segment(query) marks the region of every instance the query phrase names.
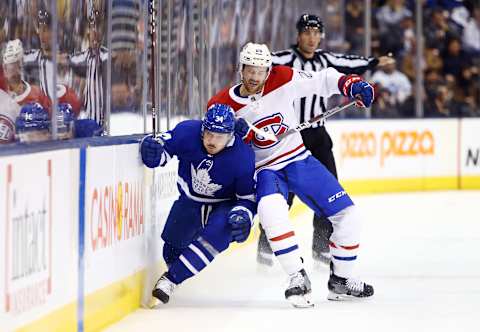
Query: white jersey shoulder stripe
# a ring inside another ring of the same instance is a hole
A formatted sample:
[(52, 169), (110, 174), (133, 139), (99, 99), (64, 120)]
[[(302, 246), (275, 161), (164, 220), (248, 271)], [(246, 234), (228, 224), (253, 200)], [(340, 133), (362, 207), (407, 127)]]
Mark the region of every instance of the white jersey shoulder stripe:
[(291, 159), (293, 156), (293, 158), (300, 155), (306, 151), (307, 151), (303, 143), (293, 149), (274, 158), (269, 160), (266, 162), (262, 164), (258, 165), (256, 165), (256, 169), (259, 170), (267, 167), (270, 166), (276, 165)]

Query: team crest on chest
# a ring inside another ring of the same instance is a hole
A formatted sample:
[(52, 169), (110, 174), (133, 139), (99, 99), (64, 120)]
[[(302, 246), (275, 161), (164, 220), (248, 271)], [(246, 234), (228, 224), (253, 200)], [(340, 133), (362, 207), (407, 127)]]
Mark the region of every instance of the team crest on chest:
[[(262, 119), (254, 123), (254, 126), (263, 131), (271, 133), (277, 136), (282, 134), (287, 131), (289, 127), (283, 122), (284, 118), (281, 113), (277, 113)], [(269, 148), (279, 143), (277, 142), (267, 139), (259, 134), (255, 134), (253, 140), (253, 144), (257, 147), (263, 149)]]
[(213, 159), (203, 159), (196, 168), (191, 163), (191, 168), (192, 188), (195, 193), (206, 196), (214, 197), (215, 193), (223, 187), (220, 185), (213, 183), (211, 178), (209, 172), (213, 166)]

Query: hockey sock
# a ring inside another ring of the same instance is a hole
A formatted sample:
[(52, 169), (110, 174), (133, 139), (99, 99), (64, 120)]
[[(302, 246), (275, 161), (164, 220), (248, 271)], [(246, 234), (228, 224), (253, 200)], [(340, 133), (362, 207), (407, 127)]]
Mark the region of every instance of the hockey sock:
[(191, 243), (187, 248), (183, 250), (180, 256), (172, 262), (168, 271), (168, 278), (177, 285), (181, 283), (185, 280), (195, 275), (205, 268), (214, 258), (219, 252), (205, 240), (201, 237)]
[(330, 239), (330, 251), (332, 256), (331, 261), (333, 264), (333, 268), (335, 275), (346, 278), (352, 277), (353, 271), (359, 248), (359, 243), (361, 219), (355, 206), (349, 206), (329, 218), (333, 226), (333, 232)]
[(297, 240), (291, 224), (288, 218), (288, 206), (284, 197), (280, 194), (272, 194), (261, 198), (258, 207), (258, 212), (262, 226), (269, 241), (273, 251), (285, 272), (290, 275), (299, 271), (303, 268), (303, 260), (301, 259)]

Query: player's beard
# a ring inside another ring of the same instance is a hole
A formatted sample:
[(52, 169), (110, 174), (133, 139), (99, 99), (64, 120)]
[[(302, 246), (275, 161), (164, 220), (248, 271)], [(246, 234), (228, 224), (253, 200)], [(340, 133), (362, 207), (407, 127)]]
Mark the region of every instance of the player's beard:
[(246, 82), (243, 82), (244, 89), (250, 94), (254, 94), (259, 93), (262, 89), (264, 85), (265, 82), (260, 83), (262, 82), (251, 80), (250, 80)]

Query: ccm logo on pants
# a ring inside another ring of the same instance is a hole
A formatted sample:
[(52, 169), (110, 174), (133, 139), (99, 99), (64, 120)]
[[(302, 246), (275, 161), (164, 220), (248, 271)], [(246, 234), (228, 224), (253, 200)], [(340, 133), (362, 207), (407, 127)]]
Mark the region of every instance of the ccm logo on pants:
[(328, 202), (330, 203), (343, 196), (347, 194), (346, 193), (345, 191), (341, 191), (332, 196), (328, 198)]

